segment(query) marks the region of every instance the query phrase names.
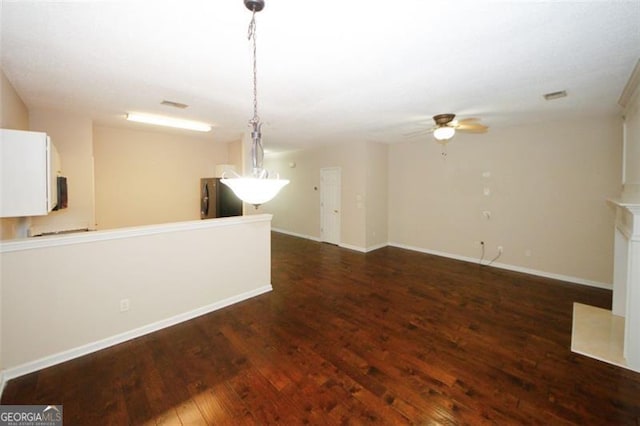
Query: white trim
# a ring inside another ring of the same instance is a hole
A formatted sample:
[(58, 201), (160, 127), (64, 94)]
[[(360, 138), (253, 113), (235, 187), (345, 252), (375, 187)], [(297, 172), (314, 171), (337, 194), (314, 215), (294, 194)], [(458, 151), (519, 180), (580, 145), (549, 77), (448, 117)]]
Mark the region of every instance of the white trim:
[(637, 92), (640, 87), (640, 58), (636, 63), (619, 99), (618, 104), (623, 107), (626, 111), (630, 104), (632, 99)]
[(339, 247), (348, 249), (364, 253), (366, 253), (385, 247), (389, 245), (388, 243), (377, 244), (377, 245), (366, 247), (357, 246), (349, 244), (343, 243), (339, 243)]
[(0, 398), (2, 395), (7, 381), (6, 378), (5, 373), (4, 371), (0, 371)]
[(326, 225), (325, 222), (326, 217), (325, 206), (325, 199), (327, 187), (324, 183), (325, 174), (329, 172), (336, 172), (338, 183), (337, 206), (332, 206), (337, 213), (342, 211), (342, 171), (341, 167), (331, 166), (333, 167), (324, 167), (320, 168), (320, 241), (330, 243), (330, 244), (339, 243), (342, 236), (342, 217), (341, 212), (337, 216), (337, 241), (327, 239)]
[[(496, 267), (502, 269), (553, 279), (593, 287), (612, 290), (613, 285), (609, 283), (603, 283), (586, 279), (527, 268), (519, 266), (494, 262), (490, 266)], [(453, 259), (473, 263), (478, 263), (479, 259), (413, 246), (398, 243), (391, 242), (380, 244), (365, 248), (340, 242), (339, 247), (364, 253), (366, 253), (388, 246), (400, 248)], [(273, 231), (297, 237), (309, 239), (317, 242), (321, 242), (319, 239), (279, 229), (272, 228)]]
[(294, 232), (278, 228), (273, 228), (271, 229), (274, 233), (275, 232), (296, 237), (310, 240), (318, 242), (321, 242), (321, 239), (318, 237), (314, 237), (309, 235), (301, 234)]
[(389, 246), (389, 245), (388, 241), (387, 243), (383, 243), (367, 247), (365, 252), (369, 252), (373, 251)]
[(174, 232), (195, 230), (258, 222), (269, 222), (272, 218), (271, 214), (253, 215), (171, 223), (106, 230), (56, 235), (0, 242), (0, 253), (34, 249), (41, 248), (76, 244), (120, 239), (144, 236)]
[(250, 291), (236, 295), (185, 313), (179, 314), (169, 318), (162, 320), (113, 336), (91, 343), (55, 354), (33, 361), (4, 370), (1, 377), (3, 386), (6, 381), (21, 376), (58, 364), (113, 346), (180, 323), (217, 310), (262, 294), (272, 291), (272, 286), (269, 284)]
[(479, 259), (477, 259), (459, 255), (443, 252), (419, 247), (415, 246), (407, 245), (400, 243), (390, 242), (389, 246), (428, 254), (449, 258), (462, 261), (474, 263), (478, 263)]
[[(389, 243), (383, 243), (367, 247), (366, 248), (359, 246), (343, 243), (338, 244), (339, 247), (364, 253), (366, 253), (385, 247), (389, 245)], [(279, 228), (272, 228), (272, 231), (275, 232), (300, 238), (311, 240), (317, 242), (323, 242), (319, 237), (315, 237), (286, 230)]]
[[(611, 290), (612, 288), (612, 284), (598, 282), (581, 278), (532, 269), (518, 266), (494, 262), (491, 266), (502, 269), (548, 278), (594, 287)], [(390, 242), (389, 246), (440, 256), (472, 263), (478, 263), (479, 259), (453, 254), (397, 243)]]
[(623, 134), (622, 143), (623, 141), (622, 154), (622, 178), (623, 192), (626, 182), (626, 161), (628, 141), (628, 134), (627, 121), (625, 116), (622, 125)]
[[(613, 284), (603, 283), (582, 278), (575, 277), (527, 268), (521, 266), (509, 265), (505, 263), (494, 262), (490, 265), (500, 269), (505, 269), (509, 271), (519, 272), (540, 277), (569, 282), (575, 284), (585, 285), (591, 287), (602, 288), (606, 290), (613, 290)], [(436, 256), (446, 257), (450, 259), (462, 260), (463, 262), (478, 263), (479, 259), (435, 250), (431, 250), (419, 247), (398, 243), (389, 242), (365, 248), (348, 244), (340, 243), (339, 247), (364, 253), (380, 249), (387, 246), (429, 254)], [(306, 238), (315, 241), (322, 242), (316, 238), (306, 236), (274, 228), (273, 231), (301, 238)]]
[[(364, 253), (367, 253), (378, 249), (383, 248), (389, 245), (389, 243), (383, 243), (367, 247), (366, 248), (359, 246), (352, 245), (344, 243), (337, 244), (339, 247)], [(272, 231), (275, 232), (300, 238), (311, 240), (317, 242), (322, 242), (321, 238), (293, 232), (279, 228), (272, 228)]]
[(351, 250), (357, 251), (362, 253), (366, 253), (367, 252), (366, 248), (349, 244), (344, 243), (340, 242), (338, 245), (339, 247)]

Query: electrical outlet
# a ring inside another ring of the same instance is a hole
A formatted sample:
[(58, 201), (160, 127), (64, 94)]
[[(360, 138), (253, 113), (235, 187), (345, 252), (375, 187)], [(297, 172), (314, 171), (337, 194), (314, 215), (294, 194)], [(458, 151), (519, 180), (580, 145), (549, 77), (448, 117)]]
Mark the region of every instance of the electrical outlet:
[(502, 254), (504, 249), (503, 246), (498, 246), (497, 249), (498, 249), (498, 253), (501, 254)]
[(130, 300), (128, 299), (122, 299), (120, 302), (120, 312), (125, 312), (129, 310), (130, 308)]

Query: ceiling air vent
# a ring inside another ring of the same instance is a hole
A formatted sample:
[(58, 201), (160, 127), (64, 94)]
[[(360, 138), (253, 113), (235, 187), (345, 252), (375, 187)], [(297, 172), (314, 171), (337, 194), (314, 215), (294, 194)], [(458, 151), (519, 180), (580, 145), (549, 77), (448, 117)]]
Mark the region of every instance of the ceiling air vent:
[(567, 92), (563, 90), (564, 91), (560, 91), (548, 93), (543, 95), (544, 97), (547, 101), (562, 98), (567, 96)]
[(184, 109), (188, 107), (188, 105), (186, 104), (181, 103), (173, 101), (167, 100), (163, 100), (161, 103), (161, 105), (163, 105), (181, 109)]

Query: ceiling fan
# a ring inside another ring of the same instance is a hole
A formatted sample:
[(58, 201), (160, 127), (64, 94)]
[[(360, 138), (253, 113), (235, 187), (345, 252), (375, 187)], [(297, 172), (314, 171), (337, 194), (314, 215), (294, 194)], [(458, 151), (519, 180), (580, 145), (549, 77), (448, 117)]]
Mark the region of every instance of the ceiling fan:
[(435, 124), (435, 126), (428, 131), (433, 132), (434, 138), (440, 143), (445, 143), (455, 136), (456, 131), (471, 133), (486, 133), (489, 127), (481, 124), (477, 118), (468, 118), (460, 120), (455, 120), (455, 114), (448, 113), (446, 114), (438, 114), (433, 117)]
[(416, 136), (425, 133), (433, 133), (434, 137), (438, 143), (445, 144), (455, 136), (456, 131), (471, 133), (484, 133), (488, 131), (488, 126), (481, 124), (478, 118), (467, 118), (459, 120), (455, 120), (455, 114), (450, 113), (434, 115), (433, 118), (435, 124), (432, 128), (408, 134), (407, 136)]

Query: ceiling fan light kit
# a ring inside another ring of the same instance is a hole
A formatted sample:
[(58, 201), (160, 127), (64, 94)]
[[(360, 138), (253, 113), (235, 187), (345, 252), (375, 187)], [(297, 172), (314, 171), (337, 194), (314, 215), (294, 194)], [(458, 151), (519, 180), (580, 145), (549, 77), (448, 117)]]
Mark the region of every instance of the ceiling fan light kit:
[(433, 131), (433, 135), (436, 140), (440, 142), (445, 142), (451, 139), (455, 134), (455, 128), (451, 127), (444, 125), (446, 126), (438, 127)]
[(444, 145), (455, 136), (456, 132), (457, 131), (473, 133), (485, 133), (488, 129), (488, 127), (480, 123), (477, 118), (468, 118), (460, 120), (455, 120), (455, 114), (450, 113), (434, 115), (433, 118), (435, 125), (432, 129), (428, 130), (433, 133), (434, 138), (440, 143)]

